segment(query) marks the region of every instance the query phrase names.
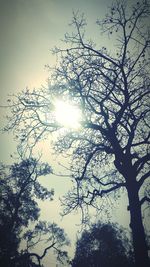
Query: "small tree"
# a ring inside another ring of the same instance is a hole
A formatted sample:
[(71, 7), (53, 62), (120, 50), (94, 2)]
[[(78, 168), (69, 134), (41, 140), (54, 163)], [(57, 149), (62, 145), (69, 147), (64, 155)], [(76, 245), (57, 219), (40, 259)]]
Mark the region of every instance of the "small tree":
[(72, 267), (97, 267), (101, 266), (108, 267), (108, 266), (119, 267), (119, 266), (126, 267), (133, 266), (132, 252), (130, 242), (126, 236), (125, 231), (117, 226), (112, 224), (102, 224), (99, 222), (96, 224), (92, 225), (89, 231), (84, 231), (81, 236), (78, 240), (76, 246), (76, 250), (74, 258), (72, 262)]
[[(0, 209), (0, 265), (4, 267), (24, 267), (41, 266), (41, 261), (45, 256), (49, 249), (53, 249), (57, 254), (59, 260), (67, 259), (67, 253), (62, 250), (63, 246), (68, 245), (69, 243), (63, 230), (53, 223), (53, 224), (39, 221), (33, 230), (26, 231), (26, 227), (29, 226), (29, 223), (37, 221), (41, 213), (35, 198), (43, 200), (47, 199), (52, 200), (53, 194), (54, 194), (53, 190), (49, 191), (38, 182), (38, 177), (49, 174), (52, 171), (48, 164), (39, 163), (36, 159), (30, 158), (15, 164), (9, 167), (7, 166), (1, 165), (1, 175), (0, 184), (1, 188), (0, 195), (0, 200), (1, 204)], [(36, 253), (33, 253), (33, 248), (40, 243), (43, 248), (43, 251), (41, 256)], [(26, 240), (26, 247), (21, 252), (19, 251), (21, 240), (22, 239)], [(34, 263), (36, 259), (38, 263)]]
[[(147, 180), (150, 174), (149, 167), (150, 156), (149, 149), (150, 139), (149, 128), (149, 87), (150, 83), (149, 62), (149, 52), (150, 44), (148, 24), (149, 13), (149, 3), (145, 0), (136, 2), (130, 9), (128, 1), (117, 1), (110, 9), (104, 20), (98, 20), (97, 24), (100, 30), (99, 41), (95, 44), (91, 41), (87, 41), (85, 37), (85, 27), (86, 23), (84, 17), (74, 13), (72, 24), (76, 33), (66, 34), (65, 39), (67, 50), (55, 49), (56, 53), (60, 54), (60, 64), (56, 67), (54, 77), (55, 84), (47, 90), (43, 88), (39, 91), (30, 92), (26, 90), (17, 96), (17, 101), (11, 103), (12, 116), (6, 130), (15, 129), (17, 137), (18, 130), (23, 145), (34, 147), (35, 143), (48, 134), (62, 127), (54, 120), (52, 99), (56, 97), (75, 103), (81, 108), (83, 115), (81, 131), (65, 131), (65, 136), (60, 133), (56, 147), (59, 152), (68, 151), (71, 147), (71, 154), (73, 151), (73, 162), (71, 168), (76, 185), (74, 189), (70, 191), (65, 201), (67, 205), (66, 213), (84, 205), (92, 205), (97, 208), (101, 207), (98, 201), (109, 195), (117, 196), (120, 188), (124, 188), (128, 195), (130, 216), (136, 266), (148, 266), (148, 248), (146, 243), (141, 208), (144, 203), (149, 202), (149, 194), (147, 188)], [(108, 47), (101, 45), (102, 33), (108, 33)]]

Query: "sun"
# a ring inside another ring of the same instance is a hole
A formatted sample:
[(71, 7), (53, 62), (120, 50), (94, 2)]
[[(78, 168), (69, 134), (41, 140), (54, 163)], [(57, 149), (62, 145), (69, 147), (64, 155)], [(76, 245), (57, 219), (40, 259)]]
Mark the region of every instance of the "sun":
[(66, 128), (78, 129), (80, 127), (81, 113), (80, 109), (77, 107), (67, 102), (64, 102), (60, 100), (56, 100), (54, 104), (55, 109), (54, 110), (54, 115), (57, 122), (61, 125)]

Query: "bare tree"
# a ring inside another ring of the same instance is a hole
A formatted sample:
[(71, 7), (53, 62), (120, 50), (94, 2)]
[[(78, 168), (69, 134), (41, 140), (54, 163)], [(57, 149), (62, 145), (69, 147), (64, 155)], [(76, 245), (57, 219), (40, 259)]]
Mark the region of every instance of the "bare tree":
[[(150, 56), (149, 52), (150, 44), (148, 24), (149, 13), (149, 2), (144, 0), (136, 2), (129, 8), (129, 1), (117, 1), (110, 9), (104, 20), (96, 20), (99, 28), (99, 39), (95, 45), (92, 41), (86, 40), (85, 35), (86, 22), (83, 15), (73, 14), (72, 25), (75, 29), (73, 33), (65, 35), (66, 49), (54, 49), (61, 61), (54, 71), (53, 83), (48, 90), (43, 88), (39, 91), (30, 92), (26, 90), (17, 97), (17, 101), (11, 103), (12, 117), (6, 129), (11, 129), (20, 134), (23, 146), (30, 139), (30, 147), (50, 132), (58, 130), (62, 127), (56, 123), (53, 114), (52, 98), (60, 97), (64, 100), (68, 99), (80, 107), (82, 111), (83, 119), (80, 131), (73, 131), (69, 130), (60, 135), (56, 147), (59, 152), (71, 150), (73, 159), (71, 168), (76, 185), (74, 189), (68, 193), (65, 202), (67, 204), (66, 213), (85, 204), (98, 207), (98, 199), (102, 200), (105, 196), (119, 194), (119, 189), (124, 188), (128, 195), (130, 216), (136, 266), (148, 266), (148, 248), (146, 242), (142, 217), (142, 204), (150, 202), (148, 187), (150, 153), (149, 148), (150, 140), (149, 125), (149, 86), (150, 82), (149, 63)], [(101, 46), (102, 34), (106, 34), (108, 41), (107, 46)]]

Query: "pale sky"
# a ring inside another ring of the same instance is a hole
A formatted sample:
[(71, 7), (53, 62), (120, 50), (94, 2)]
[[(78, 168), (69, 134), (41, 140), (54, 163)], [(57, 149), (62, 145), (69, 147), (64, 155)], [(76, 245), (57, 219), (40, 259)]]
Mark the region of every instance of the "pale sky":
[[(18, 92), (26, 87), (32, 88), (41, 86), (41, 84), (46, 84), (46, 80), (48, 77), (48, 72), (44, 67), (45, 63), (50, 65), (54, 63), (54, 59), (49, 50), (55, 46), (61, 46), (62, 44), (60, 40), (63, 39), (64, 33), (69, 29), (68, 24), (71, 19), (73, 10), (76, 11), (78, 10), (85, 13), (88, 21), (88, 31), (90, 35), (94, 37), (94, 26), (96, 19), (104, 16), (107, 11), (107, 6), (111, 5), (111, 0), (0, 0), (0, 90), (1, 94), (0, 101), (0, 105), (6, 104), (7, 95)], [(50, 187), (55, 187), (56, 198), (54, 202), (46, 203), (46, 210), (44, 202), (41, 205), (43, 218), (56, 221), (59, 225), (64, 227), (69, 236), (74, 242), (77, 228), (75, 224), (79, 222), (77, 215), (70, 215), (60, 222), (59, 209), (59, 196), (63, 194), (70, 186), (70, 182), (68, 182), (67, 178), (45, 177), (44, 183)], [(15, 145), (12, 140), (12, 135), (5, 134), (7, 135), (1, 135), (1, 151), (0, 160), (6, 163), (11, 161), (10, 155), (14, 151)], [(121, 218), (119, 221), (127, 226), (128, 220), (126, 209)], [(48, 158), (50, 163), (53, 160), (47, 147), (43, 147), (44, 151), (46, 150), (46, 154), (43, 159)], [(125, 208), (121, 206), (122, 207), (112, 213), (117, 222), (119, 211)], [(3, 126), (3, 116), (8, 112), (4, 109), (1, 113), (1, 123)], [(51, 263), (50, 267), (56, 267), (55, 263)]]
[(44, 68), (44, 64), (50, 64), (54, 61), (49, 51), (53, 47), (60, 44), (60, 38), (61, 40), (68, 29), (68, 23), (70, 22), (73, 10), (84, 12), (89, 22), (88, 29), (92, 31), (95, 22), (98, 17), (105, 15), (107, 5), (110, 5), (110, 0), (35, 0), (0, 0), (1, 5), (0, 8), (0, 49), (1, 88), (5, 91), (11, 92), (27, 86), (32, 87), (39, 86), (44, 82), (48, 75)]

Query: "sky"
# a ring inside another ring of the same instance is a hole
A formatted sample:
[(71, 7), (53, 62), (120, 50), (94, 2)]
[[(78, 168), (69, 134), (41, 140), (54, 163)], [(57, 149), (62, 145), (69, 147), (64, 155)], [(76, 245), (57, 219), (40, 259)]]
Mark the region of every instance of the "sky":
[(68, 23), (70, 22), (73, 10), (84, 12), (90, 23), (89, 28), (92, 28), (97, 18), (105, 14), (107, 5), (109, 5), (110, 0), (75, 0), (12, 0), (0, 0), (1, 6), (0, 11), (1, 43), (0, 41), (1, 49), (0, 55), (1, 61), (0, 60), (1, 78), (1, 85), (3, 89), (3, 92), (11, 92), (27, 86), (32, 87), (36, 87), (41, 85), (47, 77), (47, 73), (44, 68), (44, 64), (53, 64), (53, 59), (50, 53), (50, 49), (59, 44), (68, 28)]
[[(50, 51), (54, 46), (61, 46), (64, 44), (60, 41), (63, 39), (65, 32), (69, 30), (68, 24), (71, 20), (73, 10), (83, 12), (87, 18), (88, 24), (88, 33), (94, 38), (96, 38), (94, 29), (96, 19), (104, 16), (107, 11), (107, 6), (111, 5), (111, 0), (0, 0), (0, 105), (4, 105), (7, 101), (8, 95), (16, 94), (18, 92), (27, 87), (32, 88), (38, 88), (42, 85), (46, 85), (48, 77), (48, 72), (45, 66), (46, 64), (53, 65), (56, 60)], [(70, 187), (71, 183), (65, 178), (59, 178), (52, 176), (48, 178), (44, 177), (43, 183), (47, 186), (55, 188), (55, 201), (46, 204), (42, 203), (40, 204), (42, 209), (42, 218), (51, 220), (51, 218), (64, 228), (73, 242), (74, 244), (76, 238), (77, 224), (79, 224), (79, 215), (70, 215), (62, 220), (59, 214), (60, 209), (59, 196), (62, 196)], [(12, 154), (15, 149), (16, 144), (13, 140), (12, 134), (1, 135), (0, 139), (1, 151), (0, 160), (7, 163), (12, 161), (10, 154)], [(43, 142), (43, 148), (44, 154), (43, 158), (54, 164), (55, 160), (52, 156), (50, 149)], [(128, 219), (127, 212), (124, 212), (120, 218), (120, 223), (127, 225), (128, 223)], [(1, 125), (3, 126), (5, 123), (4, 117), (7, 113), (7, 109), (1, 109)], [(124, 210), (124, 206), (122, 203), (120, 207), (112, 212), (115, 219), (123, 208)], [(56, 267), (55, 261), (51, 262), (51, 267)]]

